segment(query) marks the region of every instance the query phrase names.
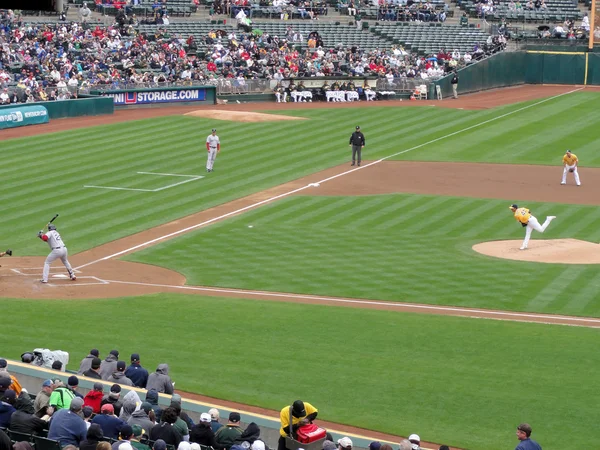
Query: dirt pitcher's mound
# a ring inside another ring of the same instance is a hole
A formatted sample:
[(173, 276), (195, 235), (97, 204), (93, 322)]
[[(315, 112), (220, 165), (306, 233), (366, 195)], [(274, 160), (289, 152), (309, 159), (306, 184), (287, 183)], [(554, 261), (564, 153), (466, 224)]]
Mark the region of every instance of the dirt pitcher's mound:
[(548, 263), (577, 264), (600, 264), (600, 245), (585, 241), (574, 239), (566, 239), (540, 240), (532, 239), (527, 250), (519, 250), (523, 240), (491, 241), (477, 244), (472, 247), (476, 252), (490, 256), (507, 259), (535, 262)]
[(238, 122), (252, 122), (250, 123), (259, 122), (276, 121), (295, 120), (305, 120), (305, 118), (301, 117), (282, 115), (240, 111), (220, 110), (197, 110), (184, 114), (190, 116)]

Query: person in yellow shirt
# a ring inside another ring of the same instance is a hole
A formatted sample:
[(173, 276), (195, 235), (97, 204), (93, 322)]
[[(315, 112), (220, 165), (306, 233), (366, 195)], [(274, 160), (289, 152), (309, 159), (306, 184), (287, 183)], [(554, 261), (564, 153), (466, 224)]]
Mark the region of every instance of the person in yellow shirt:
[(528, 243), (533, 230), (543, 233), (545, 230), (556, 216), (547, 216), (545, 222), (541, 225), (535, 216), (532, 215), (529, 209), (523, 207), (519, 208), (517, 204), (512, 204), (509, 208), (514, 214), (515, 219), (524, 227), (526, 227), (526, 235), (520, 250), (526, 250), (528, 247)]
[(561, 185), (566, 185), (567, 172), (572, 172), (577, 186), (581, 186), (580, 178), (578, 172), (578, 159), (576, 155), (569, 150), (568, 149), (563, 157), (563, 162), (564, 168), (562, 178)]
[[(280, 431), (280, 436), (278, 444), (278, 450), (286, 450), (286, 443), (285, 438), (290, 435), (295, 438), (297, 429), (302, 426), (312, 422), (318, 416), (318, 410), (312, 405), (310, 403), (297, 400), (290, 406), (286, 406), (281, 410), (280, 415), (281, 426)], [(290, 416), (292, 421), (290, 430)]]

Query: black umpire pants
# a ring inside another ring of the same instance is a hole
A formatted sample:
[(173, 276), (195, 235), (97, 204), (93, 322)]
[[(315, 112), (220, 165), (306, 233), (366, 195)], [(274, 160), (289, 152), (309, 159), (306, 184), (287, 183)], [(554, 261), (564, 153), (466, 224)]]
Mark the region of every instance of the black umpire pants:
[(280, 435), (278, 443), (278, 449), (276, 450), (287, 450), (286, 443), (286, 439)]
[(352, 145), (352, 161), (353, 163), (356, 162), (359, 164), (361, 163), (361, 158), (362, 146), (358, 145)]

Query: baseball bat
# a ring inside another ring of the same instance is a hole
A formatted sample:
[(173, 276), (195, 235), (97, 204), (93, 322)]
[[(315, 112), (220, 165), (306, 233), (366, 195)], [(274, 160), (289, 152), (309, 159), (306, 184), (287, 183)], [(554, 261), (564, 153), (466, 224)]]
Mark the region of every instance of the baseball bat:
[(46, 227), (56, 219), (59, 215), (58, 212), (46, 225)]

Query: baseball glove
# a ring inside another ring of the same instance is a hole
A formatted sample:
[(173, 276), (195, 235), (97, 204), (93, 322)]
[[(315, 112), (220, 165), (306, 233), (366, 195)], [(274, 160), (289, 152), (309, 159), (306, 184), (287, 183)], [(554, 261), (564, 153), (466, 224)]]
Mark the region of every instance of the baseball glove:
[(12, 252), (13, 253), (11, 249), (7, 249), (5, 253), (9, 256), (12, 256)]
[(573, 173), (574, 171), (574, 169), (570, 169), (569, 172)]

